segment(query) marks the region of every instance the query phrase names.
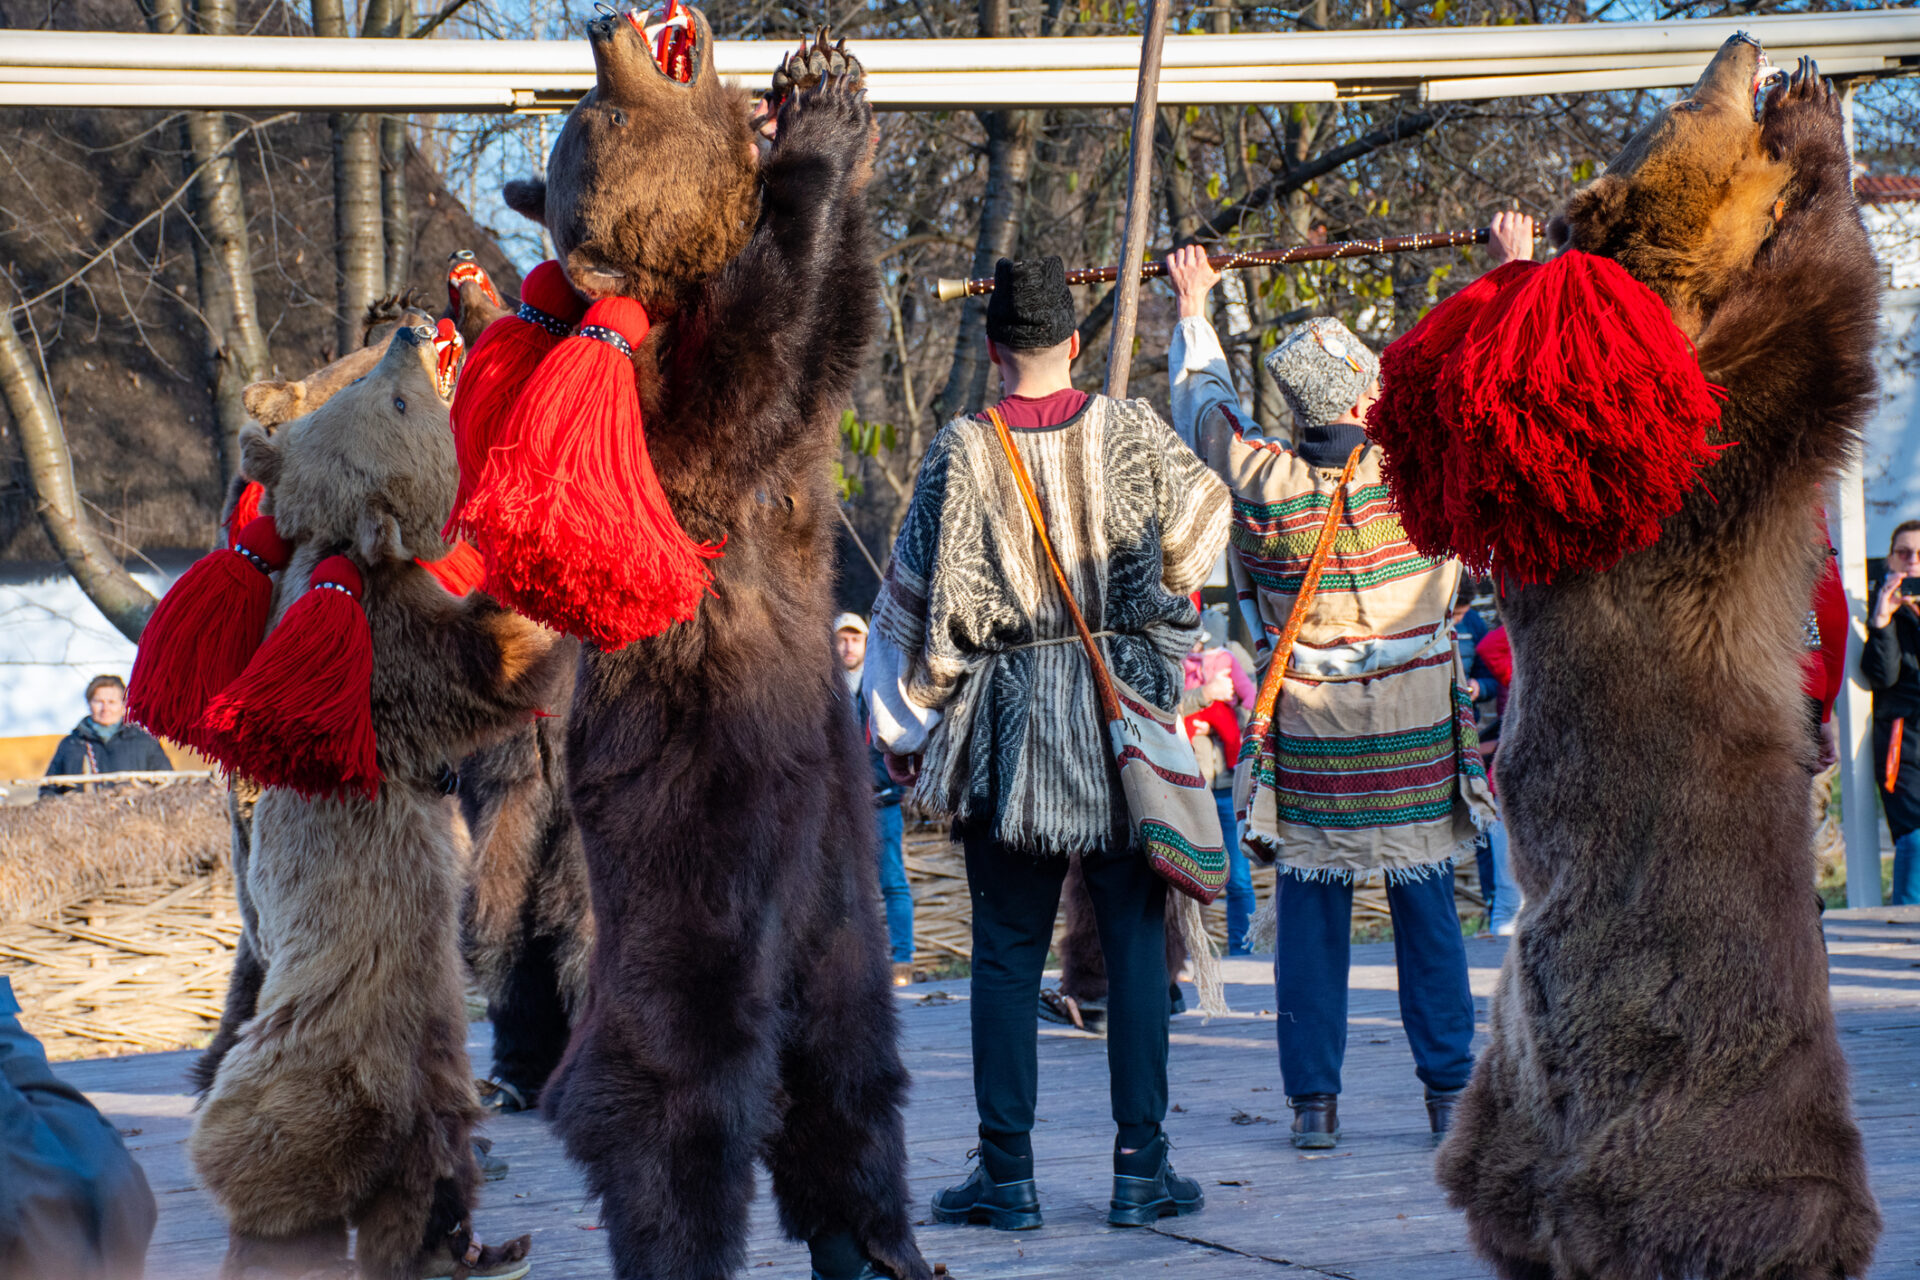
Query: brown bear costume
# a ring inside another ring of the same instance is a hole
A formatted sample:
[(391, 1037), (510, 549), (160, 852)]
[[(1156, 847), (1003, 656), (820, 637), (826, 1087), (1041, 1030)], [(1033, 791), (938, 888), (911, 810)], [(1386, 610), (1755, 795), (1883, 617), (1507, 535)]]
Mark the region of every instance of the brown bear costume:
[(1760, 48), (1735, 35), (1688, 93), (1639, 134), (1548, 230), (1555, 243), (1613, 259), (1660, 296), (1697, 349), (1702, 371), (1727, 390), (1715, 443), (1731, 442), (1654, 543), (1607, 570), (1508, 590), (1502, 598), (1516, 669), (1498, 757), (1504, 814), (1527, 906), (1492, 1006), (1492, 1036), (1439, 1154), (1439, 1179), (1467, 1215), (1473, 1241), (1505, 1280), (1828, 1280), (1865, 1273), (1879, 1230), (1829, 1003), (1806, 796), (1813, 760), (1799, 694), (1800, 635), (1820, 559), (1806, 515), (1856, 437), (1875, 388), (1876, 267), (1853, 196), (1838, 100), (1808, 63), (1754, 109)]
[(293, 550), (274, 613), (283, 616), (318, 561), (344, 551), (359, 568), (373, 657), (371, 713), (383, 781), (374, 797), (311, 798), (269, 786), (254, 805), (246, 882), (261, 976), (256, 1007), (215, 1069), (189, 1144), (197, 1171), (231, 1223), (226, 1276), (345, 1271), (347, 1230), (357, 1229), (357, 1272), (368, 1280), (407, 1280), (470, 1257), (484, 1273), (524, 1255), (525, 1242), (470, 1253), (468, 1219), (480, 1177), (469, 1136), (478, 1114), (465, 1049), (464, 979), (455, 931), (464, 869), (444, 780), (448, 764), (525, 720), (553, 695), (563, 652), (552, 635), (478, 594), (455, 596), (413, 558), (445, 555), (439, 531), (453, 500), (456, 466), (428, 328), (402, 326), (373, 370), (273, 436), (253, 425), (240, 433), (243, 472), (267, 487), (265, 506)]
[(836, 521), (830, 474), (839, 418), (872, 333), (877, 288), (864, 206), (874, 132), (857, 65), (837, 55), (828, 81), (785, 99), (772, 151), (759, 160), (746, 94), (721, 86), (711, 62), (711, 31), (696, 13), (689, 82), (668, 77), (629, 18), (610, 14), (588, 25), (598, 84), (569, 115), (542, 181), (509, 185), (507, 203), (546, 224), (570, 281), (586, 297), (621, 295), (644, 303), (652, 331), (632, 351), (652, 463), (679, 522), (695, 541), (725, 545), (695, 619), (610, 653), (585, 645), (567, 734), (566, 767), (598, 921), (586, 1006), (542, 1102), (600, 1200), (617, 1276), (728, 1277), (742, 1266), (756, 1159), (768, 1167), (785, 1232), (810, 1244), (822, 1272), (851, 1251), (902, 1280), (929, 1275), (911, 1234), (902, 1107), (906, 1090), (878, 894), (868, 767), (829, 645)]

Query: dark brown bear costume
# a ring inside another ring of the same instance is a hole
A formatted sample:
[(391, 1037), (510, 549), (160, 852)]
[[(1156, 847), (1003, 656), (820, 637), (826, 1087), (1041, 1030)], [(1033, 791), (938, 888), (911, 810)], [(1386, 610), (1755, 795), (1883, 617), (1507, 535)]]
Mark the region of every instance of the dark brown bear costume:
[(1822, 485), (1854, 442), (1875, 387), (1876, 266), (1852, 195), (1838, 100), (1809, 65), (1753, 109), (1759, 47), (1736, 35), (1687, 94), (1642, 131), (1549, 229), (1555, 242), (1614, 259), (1660, 295), (1696, 346), (1704, 374), (1728, 390), (1717, 441), (1732, 442), (1655, 544), (1606, 571), (1508, 591), (1503, 600), (1516, 670), (1498, 758), (1504, 813), (1527, 906), (1493, 1003), (1492, 1036), (1439, 1155), (1439, 1179), (1467, 1215), (1474, 1244), (1507, 1280), (1832, 1280), (1865, 1272), (1879, 1230), (1827, 993), (1806, 791), (1814, 761), (1799, 697), (1800, 636), (1820, 558), (1808, 522)]
[(585, 1011), (543, 1103), (600, 1199), (618, 1276), (725, 1277), (742, 1266), (756, 1158), (768, 1166), (783, 1228), (796, 1240), (850, 1237), (880, 1269), (899, 1278), (929, 1275), (911, 1234), (901, 1108), (906, 1090), (878, 900), (870, 776), (829, 641), (836, 521), (830, 474), (839, 418), (871, 335), (877, 291), (864, 206), (874, 127), (855, 66), (784, 102), (774, 148), (758, 162), (747, 97), (718, 83), (705, 18), (698, 18), (692, 83), (669, 80), (625, 15), (589, 24), (598, 85), (569, 115), (542, 182), (510, 185), (508, 203), (546, 223), (572, 284), (589, 298), (619, 293), (643, 301), (653, 328), (633, 352), (651, 458), (680, 523), (696, 541), (725, 544), (697, 618), (613, 653), (585, 647), (565, 746), (570, 786), (589, 871), (598, 929)]

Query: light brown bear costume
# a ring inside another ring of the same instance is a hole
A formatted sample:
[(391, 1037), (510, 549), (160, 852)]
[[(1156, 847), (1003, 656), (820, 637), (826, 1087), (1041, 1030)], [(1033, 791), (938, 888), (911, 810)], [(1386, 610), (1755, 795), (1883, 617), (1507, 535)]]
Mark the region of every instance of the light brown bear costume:
[(633, 352), (649, 451), (676, 518), (697, 542), (725, 544), (697, 618), (611, 653), (585, 645), (565, 747), (569, 783), (590, 875), (597, 930), (585, 1012), (542, 1101), (601, 1204), (618, 1277), (728, 1277), (743, 1264), (756, 1158), (769, 1168), (784, 1230), (807, 1242), (849, 1237), (883, 1272), (910, 1280), (929, 1275), (911, 1234), (902, 1107), (906, 1090), (878, 894), (870, 772), (829, 643), (837, 520), (829, 467), (838, 447), (837, 422), (871, 338), (877, 289), (864, 206), (874, 129), (856, 65), (842, 58), (829, 81), (785, 100), (771, 153), (758, 163), (746, 96), (718, 83), (707, 24), (698, 14), (691, 83), (669, 80), (625, 15), (589, 23), (598, 84), (568, 117), (542, 182), (510, 185), (511, 207), (545, 221), (572, 284), (588, 296), (623, 294), (643, 302), (653, 328)]
[[(262, 380), (243, 389), (243, 401), (251, 418), (271, 434), (281, 426), (313, 410), (378, 365), (398, 330), (434, 324), (410, 293), (385, 297), (370, 305), (363, 321), (363, 346), (299, 380)], [(240, 1026), (253, 1015), (264, 973), (253, 938), (257, 927), (246, 884), (246, 869), (251, 847), (252, 813), (261, 788), (251, 780), (233, 776), (229, 799), (231, 860), (242, 927), (231, 971), (221, 1020), (212, 1039), (188, 1073), (195, 1092), (203, 1095), (211, 1085), (221, 1060), (237, 1038)], [(244, 492), (254, 484), (245, 474), (236, 474), (228, 485), (220, 521), (223, 546), (227, 530), (234, 528)], [(444, 395), (451, 391), (450, 370), (437, 369), (436, 388)]]
[(1660, 295), (1696, 346), (1704, 375), (1728, 390), (1717, 440), (1731, 443), (1657, 541), (1606, 572), (1511, 590), (1502, 598), (1516, 669), (1497, 759), (1504, 814), (1527, 904), (1492, 1006), (1492, 1036), (1439, 1154), (1438, 1177), (1467, 1216), (1474, 1244), (1505, 1280), (1832, 1280), (1865, 1272), (1879, 1229), (1828, 998), (1806, 793), (1814, 762), (1799, 695), (1800, 637), (1819, 560), (1806, 513), (1852, 444), (1871, 401), (1878, 278), (1853, 195), (1838, 101), (1808, 64), (1754, 115), (1758, 46), (1735, 36), (1680, 101), (1661, 113), (1549, 229), (1554, 242), (1614, 259)]
[(528, 718), (552, 694), (558, 654), (551, 634), (476, 594), (457, 599), (413, 560), (446, 554), (439, 532), (453, 500), (456, 467), (446, 408), (435, 387), (430, 330), (402, 328), (377, 366), (312, 413), (269, 434), (253, 425), (240, 434), (243, 471), (267, 487), (266, 509), (294, 550), (274, 611), (282, 615), (321, 558), (343, 552), (360, 568), (374, 654), (372, 714), (384, 780), (376, 798), (310, 799), (269, 787), (255, 805), (247, 881), (263, 978), (256, 1012), (218, 1067), (190, 1142), (201, 1180), (228, 1215), (232, 1235), (226, 1275), (343, 1267), (347, 1230), (356, 1227), (358, 1271), (369, 1280), (403, 1280), (468, 1248), (466, 1221), (480, 1177), (469, 1137), (478, 1113), (464, 1047), (463, 973), (455, 934), (463, 871), (443, 782), (447, 765)]

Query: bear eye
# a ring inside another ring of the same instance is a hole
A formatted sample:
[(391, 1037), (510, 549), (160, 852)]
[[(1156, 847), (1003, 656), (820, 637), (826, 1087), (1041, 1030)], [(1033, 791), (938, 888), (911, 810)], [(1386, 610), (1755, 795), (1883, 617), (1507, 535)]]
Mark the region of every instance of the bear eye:
[(405, 399), (399, 396), (395, 396), (393, 400), (393, 405), (397, 411), (404, 413), (407, 407)]
[(623, 109), (615, 108), (609, 112), (614, 125), (623, 126), (627, 123), (627, 116)]

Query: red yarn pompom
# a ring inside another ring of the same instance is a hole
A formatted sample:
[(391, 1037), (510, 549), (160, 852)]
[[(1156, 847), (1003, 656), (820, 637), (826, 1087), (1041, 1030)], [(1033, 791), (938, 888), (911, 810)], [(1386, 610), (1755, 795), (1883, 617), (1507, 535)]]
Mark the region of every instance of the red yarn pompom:
[(446, 556), (433, 561), (416, 558), (415, 563), (426, 570), (451, 594), (462, 597), (481, 587), (485, 577), (484, 561), (476, 549), (468, 542), (460, 540), (454, 543)]
[(675, 518), (647, 454), (630, 352), (649, 331), (645, 310), (632, 299), (613, 297), (595, 302), (584, 317), (580, 333), (562, 342), (536, 369), (499, 439), (462, 520), (487, 561), (487, 591), (530, 618), (612, 650), (694, 617), (710, 578), (705, 562), (720, 550), (693, 542)]
[(232, 513), (221, 531), (223, 540), (230, 541), (233, 530), (244, 530), (259, 514), (265, 494), (264, 486), (256, 481), (248, 481), (243, 488)]
[(323, 559), (310, 576), (310, 589), (289, 608), (245, 671), (208, 709), (204, 720), (205, 750), (233, 771), (267, 785), (289, 788), (309, 796), (355, 793), (374, 797), (381, 782), (371, 710), (372, 636), (361, 602), (363, 583), (358, 569), (343, 555)]
[(201, 558), (162, 596), (141, 633), (128, 691), (128, 717), (150, 730), (182, 744), (200, 748), (198, 726), (209, 703), (244, 671), (265, 636), (272, 600), (272, 573), (286, 567), (291, 550), (277, 533), (272, 517), (257, 517), (245, 524), (231, 545)]
[(538, 364), (579, 320), (587, 306), (572, 288), (557, 261), (539, 263), (523, 280), (520, 311), (493, 321), (476, 340), (460, 372), (450, 410), (460, 477), (452, 512), (443, 532), (450, 537), (463, 526), (463, 513), (517, 397)]
[(1570, 250), (1546, 264), (1507, 263), (1438, 307), (1382, 355), (1382, 394), (1368, 415), (1370, 435), (1385, 451), (1383, 471), (1410, 539), (1426, 555), (1452, 555), (1512, 583), (1546, 582), (1571, 572), (1602, 571), (1659, 539), (1661, 522), (1679, 509), (1719, 450), (1706, 439), (1719, 420), (1718, 390), (1705, 380), (1692, 347), (1660, 297), (1611, 260)]

